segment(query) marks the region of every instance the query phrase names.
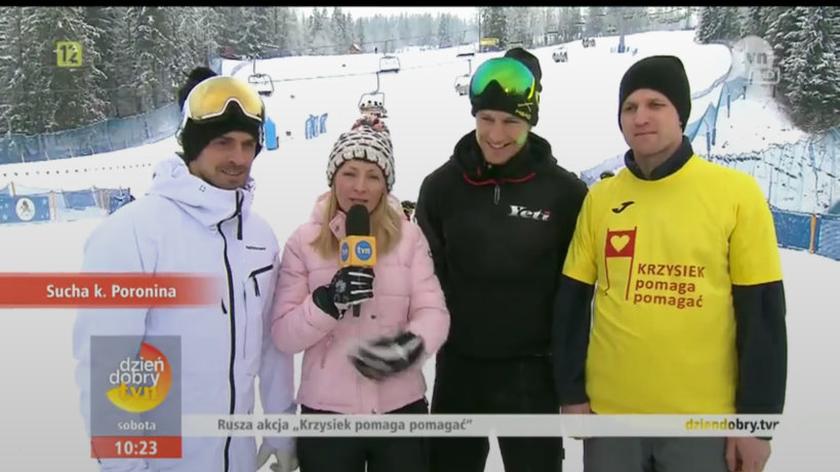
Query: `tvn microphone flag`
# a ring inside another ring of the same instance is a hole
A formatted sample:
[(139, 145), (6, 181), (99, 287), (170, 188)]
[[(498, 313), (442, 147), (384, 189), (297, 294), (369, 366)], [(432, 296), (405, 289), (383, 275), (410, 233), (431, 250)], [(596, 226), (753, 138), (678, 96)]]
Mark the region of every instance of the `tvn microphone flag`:
[[(339, 253), (341, 267), (373, 267), (376, 262), (376, 242), (374, 237), (370, 236), (370, 223), (368, 209), (363, 205), (355, 205), (347, 212), (345, 238), (341, 240)], [(356, 304), (353, 308), (354, 316), (359, 317), (360, 306)]]

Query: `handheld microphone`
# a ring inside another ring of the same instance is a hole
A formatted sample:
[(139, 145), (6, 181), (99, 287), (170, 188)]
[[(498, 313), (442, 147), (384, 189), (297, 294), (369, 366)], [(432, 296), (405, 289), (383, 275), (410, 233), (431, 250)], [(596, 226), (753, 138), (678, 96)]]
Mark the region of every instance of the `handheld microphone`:
[[(370, 223), (368, 210), (364, 205), (358, 204), (350, 208), (346, 216), (346, 236), (341, 240), (339, 251), (341, 267), (373, 267), (376, 262), (376, 242), (374, 237), (370, 236)], [(360, 317), (360, 305), (353, 305), (353, 317)]]

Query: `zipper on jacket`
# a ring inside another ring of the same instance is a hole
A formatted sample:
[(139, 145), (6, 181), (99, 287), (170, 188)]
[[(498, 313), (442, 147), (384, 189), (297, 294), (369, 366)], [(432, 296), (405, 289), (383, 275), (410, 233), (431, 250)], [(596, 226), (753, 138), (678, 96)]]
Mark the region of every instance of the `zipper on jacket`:
[(237, 229), (237, 239), (241, 241), (243, 239), (242, 234), (242, 225), (243, 227), (241, 207), (244, 200), (244, 195), (239, 194), (241, 193), (237, 189), (236, 194), (236, 207), (235, 214), (238, 218)]
[(494, 196), (493, 201), (494, 205), (498, 205), (500, 200), (500, 187), (499, 183), (496, 183), (494, 189)]
[[(236, 212), (230, 217), (225, 220), (220, 221), (217, 225), (217, 229), (223, 240), (223, 255), (226, 272), (230, 310), (230, 315), (229, 315), (231, 331), (230, 359), (229, 368), (230, 403), (229, 414), (233, 415), (235, 411), (235, 400), (236, 394), (234, 374), (234, 369), (236, 345), (235, 305), (232, 270), (227, 251), (228, 247), (227, 240), (222, 230), (222, 224), (229, 219), (236, 218), (240, 210), (240, 203), (237, 195), (237, 205)], [(232, 436), (227, 436), (225, 443), (224, 454), (224, 472), (230, 471), (230, 460), (229, 455)]]

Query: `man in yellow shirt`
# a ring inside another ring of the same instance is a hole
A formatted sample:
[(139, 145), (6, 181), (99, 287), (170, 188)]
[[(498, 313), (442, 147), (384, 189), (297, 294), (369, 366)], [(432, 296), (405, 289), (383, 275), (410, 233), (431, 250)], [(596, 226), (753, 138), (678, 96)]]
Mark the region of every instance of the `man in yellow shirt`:
[[(752, 176), (708, 162), (695, 154), (683, 132), (690, 114), (691, 100), (688, 81), (682, 62), (674, 56), (653, 56), (635, 63), (622, 78), (619, 95), (619, 126), (630, 149), (625, 156), (626, 169), (593, 185), (584, 202), (564, 267), (556, 303), (553, 343), (557, 387), (563, 413), (638, 414), (781, 414), (784, 405), (787, 356), (784, 289), (773, 219), (763, 193)], [(770, 455), (769, 440), (752, 437), (708, 438), (603, 438), (587, 439), (584, 444), (584, 465), (586, 472), (629, 472), (701, 470), (706, 471), (761, 471)], [(590, 313), (594, 294), (594, 315)]]

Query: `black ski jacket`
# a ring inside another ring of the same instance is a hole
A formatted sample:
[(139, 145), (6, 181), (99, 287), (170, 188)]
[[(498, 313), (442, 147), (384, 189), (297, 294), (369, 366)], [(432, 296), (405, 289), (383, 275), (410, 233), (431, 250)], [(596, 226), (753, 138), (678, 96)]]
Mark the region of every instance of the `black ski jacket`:
[(480, 358), (512, 358), (537, 355), (549, 355), (553, 301), (562, 267), (587, 187), (581, 180), (558, 165), (546, 140), (531, 132), (519, 153), (503, 166), (491, 166), (485, 163), (473, 130), (459, 140), (450, 159), (426, 178), (421, 187), (415, 215), (430, 244), (436, 271), (444, 290), (451, 317), (450, 333), (445, 348), (466, 356)]

